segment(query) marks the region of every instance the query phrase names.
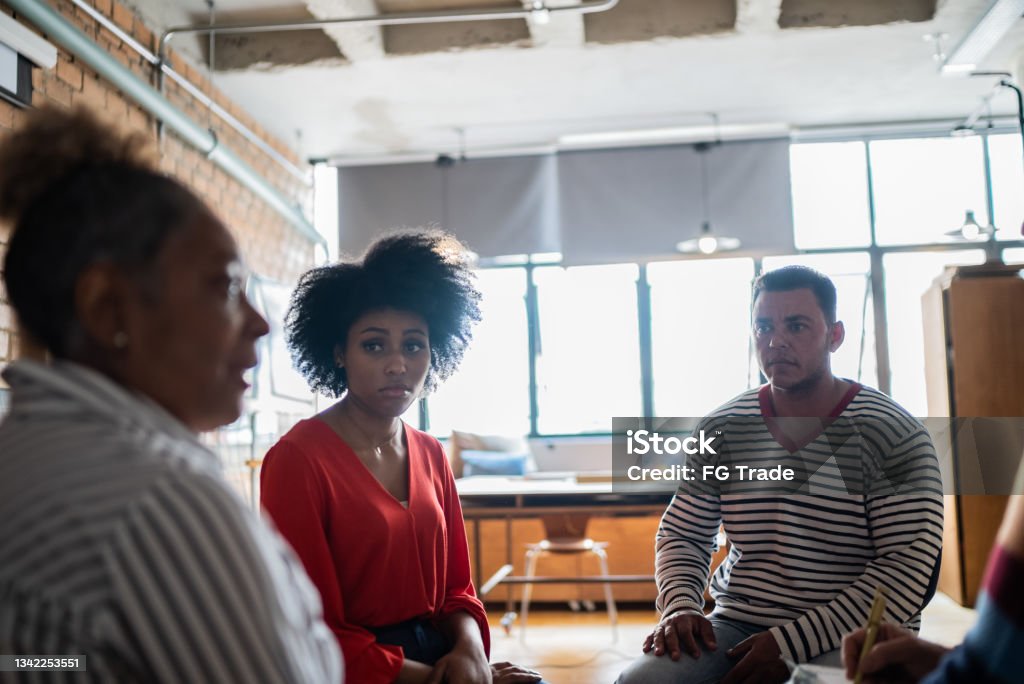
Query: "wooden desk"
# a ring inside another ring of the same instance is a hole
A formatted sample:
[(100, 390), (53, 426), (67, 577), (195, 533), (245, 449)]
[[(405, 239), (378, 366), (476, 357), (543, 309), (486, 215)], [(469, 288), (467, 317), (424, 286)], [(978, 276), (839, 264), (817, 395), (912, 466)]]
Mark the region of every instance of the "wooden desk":
[[(514, 595), (509, 586), (524, 583), (527, 579), (513, 570), (522, 567), (525, 543), (541, 541), (546, 535), (541, 518), (562, 517), (582, 530), (592, 516), (596, 520), (586, 535), (600, 541), (609, 541), (609, 560), (612, 574), (608, 581), (596, 574), (582, 574), (571, 565), (579, 556), (553, 558), (543, 566), (550, 574), (533, 578), (536, 600), (564, 600), (565, 592), (545, 591), (545, 585), (556, 584), (596, 585), (580, 591), (580, 599), (600, 598), (600, 583), (605, 581), (633, 584), (625, 594), (615, 592), (625, 600), (652, 601), (655, 595), (653, 571), (654, 557), (654, 537), (658, 523), (671, 498), (667, 493), (629, 494), (614, 491), (610, 482), (578, 482), (568, 473), (558, 478), (475, 476), (456, 480), (471, 546), (475, 583), (481, 598), (505, 598), (510, 611)], [(495, 526), (503, 528), (503, 536)]]

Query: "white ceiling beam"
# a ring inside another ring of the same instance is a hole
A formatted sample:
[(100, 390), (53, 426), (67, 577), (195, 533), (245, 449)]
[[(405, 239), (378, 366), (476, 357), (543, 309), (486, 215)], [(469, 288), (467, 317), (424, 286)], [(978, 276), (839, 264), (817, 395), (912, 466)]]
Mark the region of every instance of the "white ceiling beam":
[(738, 33), (765, 33), (779, 30), (779, 22), (782, 0), (736, 0), (737, 15), (735, 27)]
[[(585, 41), (584, 21), (582, 13), (574, 12), (548, 12), (539, 8), (527, 21), (531, 35), (532, 41), (535, 47), (579, 47), (584, 45)], [(547, 5), (549, 0), (543, 0), (539, 3), (529, 0), (522, 0), (523, 6), (528, 9)], [(572, 2), (558, 3), (558, 7), (578, 5), (580, 0), (575, 0)]]
[[(322, 29), (333, 39), (344, 56), (351, 62), (382, 58), (384, 54), (384, 46), (382, 32), (380, 26), (352, 26), (338, 25)], [(311, 14), (320, 19), (374, 16), (380, 13), (375, 0), (307, 0), (306, 4)]]

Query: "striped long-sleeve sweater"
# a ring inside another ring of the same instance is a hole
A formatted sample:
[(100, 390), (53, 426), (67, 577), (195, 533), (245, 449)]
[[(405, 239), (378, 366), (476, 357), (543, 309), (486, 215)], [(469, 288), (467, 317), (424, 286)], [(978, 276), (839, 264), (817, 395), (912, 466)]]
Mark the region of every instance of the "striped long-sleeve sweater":
[(700, 494), (679, 490), (664, 515), (656, 539), (656, 572), (659, 590), (658, 608), (664, 615), (679, 610), (701, 613), (717, 533), (722, 525), (732, 547), (710, 583), (717, 615), (769, 627), (783, 655), (801, 663), (841, 646), (842, 636), (866, 623), (876, 585), (888, 588), (887, 620), (917, 629), (924, 603), (934, 589), (943, 525), (942, 491), (934, 448), (923, 426), (890, 398), (873, 389), (854, 384), (832, 414), (837, 420), (830, 430), (808, 435), (802, 444), (794, 444), (775, 424), (767, 386), (745, 392), (704, 419), (698, 428), (714, 434), (722, 428), (718, 458), (726, 451), (731, 462), (765, 467), (780, 462), (813, 463), (814, 475), (800, 493), (767, 490), (762, 482), (731, 486), (727, 493), (706, 489)]
[(200, 444), (192, 433), (158, 406), (89, 369), (65, 361), (49, 366), (19, 360), (2, 372), (12, 388), (12, 405), (0, 428), (0, 655), (85, 655), (85, 672), (0, 672), (0, 681), (63, 682), (285, 683), (306, 682), (337, 684), (344, 679), (337, 644), (321, 619), (318, 596), (289, 547), (226, 485), (215, 455)]

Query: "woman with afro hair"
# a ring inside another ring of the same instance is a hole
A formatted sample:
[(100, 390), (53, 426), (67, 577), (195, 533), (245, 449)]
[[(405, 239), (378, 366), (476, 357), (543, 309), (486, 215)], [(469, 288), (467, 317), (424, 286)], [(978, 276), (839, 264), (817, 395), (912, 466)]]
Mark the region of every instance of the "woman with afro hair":
[(313, 389), (341, 399), (314, 417), (297, 423), (266, 455), (261, 474), (261, 504), (293, 546), (321, 593), (326, 621), (343, 649), (349, 680), (367, 684), (394, 682), (537, 682), (539, 674), (505, 663), (488, 666), (489, 630), (485, 612), (472, 587), (465, 529), (453, 477), (442, 447), (434, 438), (403, 423), (400, 417), (417, 399), (455, 371), (471, 338), (471, 327), (480, 319), (479, 298), (462, 244), (440, 231), (398, 233), (379, 239), (359, 262), (342, 262), (313, 269), (301, 277), (286, 317), (288, 344), (296, 364)]

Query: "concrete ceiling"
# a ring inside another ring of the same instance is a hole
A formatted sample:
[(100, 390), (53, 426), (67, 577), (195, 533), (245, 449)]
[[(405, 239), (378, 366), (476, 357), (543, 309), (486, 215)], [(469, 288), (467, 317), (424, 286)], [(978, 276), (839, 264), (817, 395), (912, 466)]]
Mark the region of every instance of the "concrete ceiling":
[[(214, 47), (214, 83), (272, 131), (313, 158), (360, 158), (394, 154), (456, 152), (463, 132), (467, 150), (551, 145), (561, 136), (579, 133), (707, 125), (713, 111), (725, 127), (769, 123), (795, 127), (962, 118), (975, 109), (997, 79), (941, 77), (925, 34), (946, 33), (945, 48), (952, 49), (985, 11), (992, 0), (621, 0), (616, 8), (601, 14), (552, 14), (549, 24), (512, 20), (330, 29), (219, 36)], [(322, 18), (443, 9), (521, 7), (521, 0), (217, 0), (216, 23)], [(136, 0), (137, 9), (158, 28), (209, 21), (203, 0)], [(986, 59), (983, 68), (1016, 72), (1024, 41), (1024, 22), (1019, 22)], [(205, 63), (209, 57), (207, 40), (179, 36), (173, 45)], [(1015, 114), (1013, 96), (999, 95), (991, 101), (995, 114)]]

